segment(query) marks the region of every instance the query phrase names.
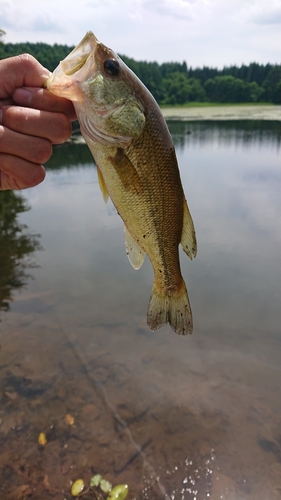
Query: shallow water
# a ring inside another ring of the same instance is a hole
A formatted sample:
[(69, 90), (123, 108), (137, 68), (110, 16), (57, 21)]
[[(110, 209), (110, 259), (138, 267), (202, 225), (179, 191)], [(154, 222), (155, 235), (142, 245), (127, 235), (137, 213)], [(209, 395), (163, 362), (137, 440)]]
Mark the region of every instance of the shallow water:
[[(98, 187), (96, 171), (86, 146), (77, 145), (58, 147), (48, 167), (47, 179), (41, 186), (13, 195), (0, 193), (1, 258), (0, 263), (1, 350), (0, 361), (0, 499), (5, 500), (71, 498), (70, 482), (81, 477), (87, 485), (94, 474), (99, 473), (114, 484), (129, 483), (129, 499), (256, 500), (276, 500), (281, 498), (281, 291), (281, 201), (280, 124), (273, 122), (170, 122), (170, 127), (176, 147), (183, 184), (197, 232), (198, 256), (192, 262), (181, 252), (182, 269), (187, 284), (194, 317), (193, 336), (179, 337), (167, 326), (153, 333), (146, 327), (146, 310), (152, 284), (152, 271), (148, 258), (138, 273), (131, 268), (124, 249), (123, 225), (112, 204), (105, 205)], [(37, 442), (40, 431), (46, 433), (47, 445), (40, 447)], [(96, 498), (91, 490), (83, 498)], [(69, 413), (74, 419), (74, 423), (64, 419)]]

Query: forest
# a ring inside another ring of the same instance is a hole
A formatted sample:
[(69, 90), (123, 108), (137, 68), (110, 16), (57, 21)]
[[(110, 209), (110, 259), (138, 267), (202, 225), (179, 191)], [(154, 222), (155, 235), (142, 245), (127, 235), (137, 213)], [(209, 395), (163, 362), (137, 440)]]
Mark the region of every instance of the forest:
[[(123, 60), (145, 84), (160, 105), (182, 105), (194, 102), (231, 103), (254, 103), (265, 102), (277, 104), (281, 104), (281, 64), (269, 64), (263, 65), (254, 62), (248, 65), (230, 66), (219, 69), (207, 67), (199, 68), (189, 68), (186, 62), (168, 62), (160, 64), (156, 62), (137, 61), (124, 55), (119, 55)], [(5, 43), (1, 41), (0, 46), (0, 59), (24, 53), (28, 53), (32, 55), (51, 71), (59, 64), (74, 47), (56, 44), (52, 45), (44, 43)]]

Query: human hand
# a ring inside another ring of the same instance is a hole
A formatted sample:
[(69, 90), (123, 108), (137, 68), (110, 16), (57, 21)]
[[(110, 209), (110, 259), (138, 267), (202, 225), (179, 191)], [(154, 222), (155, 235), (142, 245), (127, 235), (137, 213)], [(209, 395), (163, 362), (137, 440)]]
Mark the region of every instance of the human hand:
[(0, 61), (0, 189), (22, 189), (34, 186), (42, 182), (45, 177), (45, 170), (42, 164), (48, 160), (52, 153), (52, 144), (59, 144), (64, 142), (71, 136), (71, 123), (75, 118), (75, 112), (71, 102), (65, 99), (56, 96), (43, 89), (42, 86), (50, 75), (49, 71), (45, 68), (32, 56), (24, 54), (19, 56), (13, 57)]

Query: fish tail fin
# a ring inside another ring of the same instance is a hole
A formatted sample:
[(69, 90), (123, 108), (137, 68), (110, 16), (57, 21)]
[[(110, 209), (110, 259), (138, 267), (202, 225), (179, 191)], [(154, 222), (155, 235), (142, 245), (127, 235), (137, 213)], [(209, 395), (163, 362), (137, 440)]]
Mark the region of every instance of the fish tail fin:
[(153, 330), (158, 329), (166, 323), (169, 323), (171, 327), (177, 334), (182, 335), (191, 334), (193, 329), (192, 313), (189, 301), (188, 294), (184, 281), (183, 281), (177, 291), (165, 293), (154, 282), (148, 308), (147, 319), (148, 326)]

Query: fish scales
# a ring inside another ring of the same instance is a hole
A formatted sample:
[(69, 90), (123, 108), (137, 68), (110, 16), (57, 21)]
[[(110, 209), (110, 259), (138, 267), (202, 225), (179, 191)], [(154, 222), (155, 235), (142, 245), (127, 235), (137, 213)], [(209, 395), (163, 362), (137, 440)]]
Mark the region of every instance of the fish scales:
[[(129, 159), (139, 174), (141, 189), (136, 191), (129, 188), (127, 190), (119, 177), (118, 168), (114, 177), (109, 177), (114, 162), (109, 160), (108, 164), (109, 176), (104, 168), (101, 168), (105, 178), (108, 179), (106, 183), (109, 194), (115, 205), (119, 208), (119, 212), (128, 230), (139, 245), (155, 264), (154, 267), (158, 282), (163, 282), (163, 287), (172, 290), (181, 280), (178, 252), (171, 251), (180, 244), (183, 215), (183, 193), (175, 189), (175, 181), (179, 181), (177, 171), (170, 169), (171, 161), (175, 161), (173, 148), (166, 148), (166, 155), (160, 154), (163, 150), (163, 134), (157, 134), (157, 128), (153, 126), (153, 119), (148, 119), (140, 138), (134, 140), (124, 153)], [(99, 156), (96, 150), (100, 146), (92, 147), (99, 164), (104, 165), (104, 161), (99, 160)], [(168, 220), (177, 221), (177, 224), (167, 225)], [(144, 153), (138, 154), (139, 144)], [(107, 157), (112, 158), (108, 152)], [(145, 205), (147, 210), (142, 210)], [(155, 137), (151, 137), (152, 131)]]
[[(148, 115), (146, 124), (140, 140), (144, 152), (140, 155), (134, 144), (129, 147), (127, 153), (132, 162), (141, 173), (144, 184), (144, 190), (143, 192), (145, 200), (139, 199), (140, 205), (140, 209), (145, 203), (149, 207), (148, 212), (148, 222), (152, 227), (145, 242), (139, 241), (140, 246), (143, 246), (146, 253), (154, 260), (158, 252), (158, 257), (156, 261), (159, 268), (158, 272), (155, 264), (155, 271), (160, 281), (159, 270), (163, 277), (161, 281), (165, 282), (165, 286), (171, 286), (174, 280), (178, 281), (179, 275), (179, 268), (178, 253), (170, 250), (174, 246), (178, 247), (181, 239), (181, 232), (183, 217), (183, 194), (178, 188), (179, 179), (178, 170), (170, 168), (171, 163), (175, 162), (174, 150), (171, 144), (169, 148), (169, 137), (167, 137), (164, 145), (164, 134), (159, 132), (159, 120), (153, 120), (153, 116)], [(175, 224), (167, 225), (167, 221), (173, 221)], [(146, 214), (142, 211), (142, 218)], [(152, 249), (149, 248), (149, 242)], [(134, 142), (138, 142), (137, 138)]]
[(105, 198), (110, 197), (125, 225), (125, 239), (126, 249), (130, 262), (136, 270), (140, 268), (147, 253), (154, 271), (154, 281), (147, 314), (148, 325), (154, 330), (168, 322), (177, 334), (192, 333), (192, 315), (186, 286), (181, 273), (178, 249), (180, 242), (184, 250), (190, 258), (195, 257), (197, 249), (195, 231), (183, 191), (173, 143), (163, 115), (154, 99), (146, 88), (116, 54), (99, 42), (90, 31), (78, 46), (61, 64), (47, 82), (46, 86), (50, 91), (73, 100), (82, 133), (94, 157), (97, 166), (100, 185)]

